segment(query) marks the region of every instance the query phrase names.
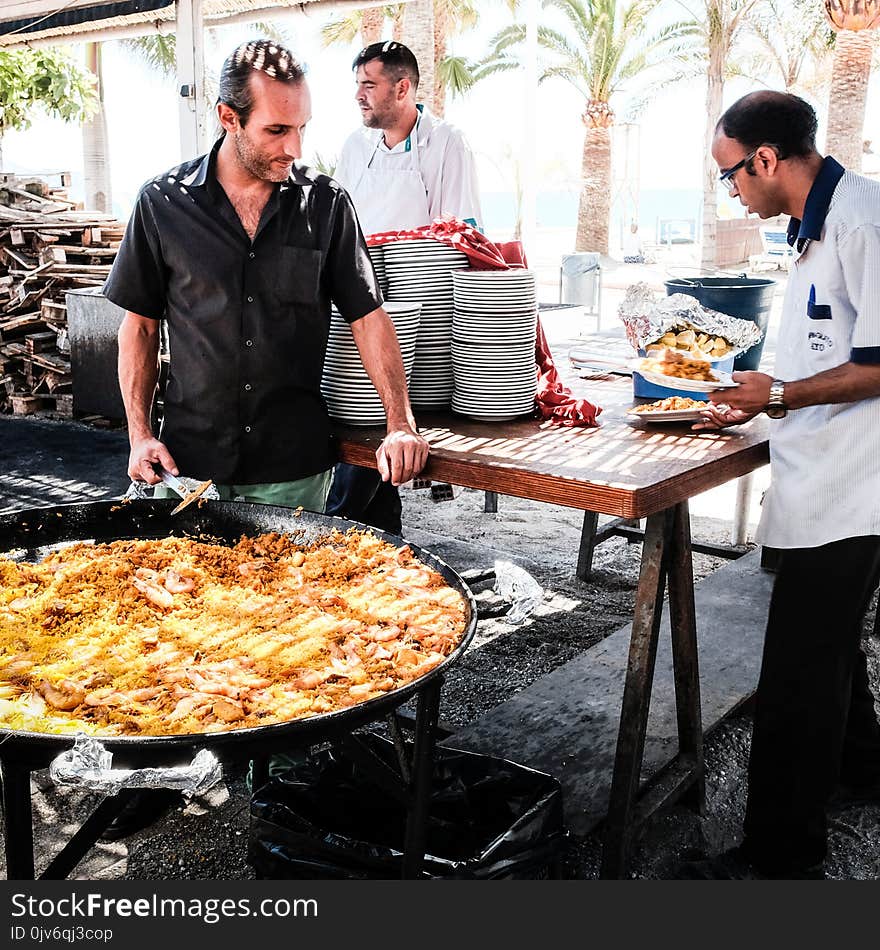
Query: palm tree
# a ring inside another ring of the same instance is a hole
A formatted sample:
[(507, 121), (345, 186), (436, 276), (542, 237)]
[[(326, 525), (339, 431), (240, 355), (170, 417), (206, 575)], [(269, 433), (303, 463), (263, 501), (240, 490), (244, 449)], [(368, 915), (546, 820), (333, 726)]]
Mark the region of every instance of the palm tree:
[(829, 98), (826, 151), (832, 154), (845, 166), (857, 171), (861, 169), (863, 148), (863, 135), (867, 89), (876, 37), (873, 30), (880, 25), (880, 0), (825, 0), (824, 5), (826, 14), (833, 27), (837, 30)]
[(376, 42), (382, 38), (384, 30), (385, 12), (383, 6), (365, 8), (361, 11), (361, 33), (364, 46)]
[[(623, 87), (677, 53), (677, 45), (694, 31), (691, 23), (673, 23), (648, 36), (648, 18), (661, 0), (543, 0), (543, 8), (554, 10), (566, 19), (568, 28), (565, 32), (541, 24), (538, 31), (538, 43), (550, 56), (551, 62), (544, 70), (541, 81), (558, 76), (570, 83), (584, 99), (583, 121), (585, 134), (582, 156), (582, 183), (579, 203), (575, 250), (608, 253), (612, 186), (611, 131), (615, 121), (611, 100)], [(525, 40), (525, 26), (513, 25), (495, 36), (493, 53), (480, 64), (484, 75), (516, 65), (510, 51)]]
[(86, 66), (94, 78), (97, 105), (94, 114), (82, 122), (82, 140), (85, 196), (85, 208), (108, 213), (112, 212), (112, 195), (107, 154), (107, 127), (104, 106), (104, 87), (102, 67), (102, 43), (87, 43), (86, 48)]
[(321, 29), (322, 42), (325, 47), (333, 45), (350, 45), (359, 34), (364, 47), (383, 38), (385, 20), (392, 8), (386, 7), (370, 7), (349, 12), (348, 14), (328, 20)]
[(822, 80), (821, 72), (830, 55), (833, 44), (833, 35), (816, 0), (762, 0), (761, 8), (749, 26), (760, 47), (759, 54), (743, 68), (746, 73), (766, 77), (772, 76), (781, 78), (786, 91), (794, 93), (808, 91)]
[(448, 71), (445, 67), (449, 35), (457, 34), (474, 27), (480, 18), (472, 0), (434, 0), (434, 85), (431, 111), (440, 117), (444, 116), (447, 90), (449, 86), (448, 79)]
[[(716, 124), (721, 115), (725, 79), (743, 72), (740, 63), (741, 46), (748, 33), (748, 18), (759, 0), (702, 0), (702, 9), (693, 22), (701, 39), (700, 50), (697, 58), (703, 69), (707, 80), (706, 103), (706, 120), (704, 140), (703, 193), (701, 262), (705, 268), (714, 267), (716, 255), (717, 215), (717, 173), (711, 150)], [(686, 70), (680, 74), (680, 78), (687, 78), (688, 74)]]
[(419, 65), (420, 78), (418, 94), (419, 100), (431, 106), (434, 88), (434, 0), (411, 0), (405, 6), (403, 25), (403, 41), (411, 50)]

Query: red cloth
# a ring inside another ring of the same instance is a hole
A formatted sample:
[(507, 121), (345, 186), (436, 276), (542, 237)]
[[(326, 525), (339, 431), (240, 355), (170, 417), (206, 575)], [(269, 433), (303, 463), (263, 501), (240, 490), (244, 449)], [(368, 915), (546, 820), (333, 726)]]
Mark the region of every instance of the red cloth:
[[(367, 236), (368, 246), (417, 239), (433, 239), (454, 247), (467, 255), (472, 269), (483, 270), (502, 270), (528, 267), (521, 241), (494, 244), (473, 226), (454, 218), (437, 218), (429, 225), (406, 231), (383, 232)], [(597, 417), (603, 410), (584, 399), (575, 398), (570, 389), (562, 384), (538, 317), (536, 339), (536, 358), (538, 381), (535, 409), (540, 418), (566, 426), (598, 426)]]
[(416, 229), (375, 233), (367, 236), (367, 245), (373, 246), (394, 242), (421, 239), (435, 240), (449, 245), (467, 254), (472, 269), (509, 269), (509, 265), (497, 246), (490, 241), (476, 228), (458, 219), (452, 218), (437, 218), (430, 224)]
[(602, 408), (584, 399), (575, 398), (570, 389), (563, 384), (559, 377), (539, 317), (537, 325), (536, 348), (536, 360), (538, 371), (538, 386), (536, 398), (536, 410), (542, 419), (549, 420), (564, 426), (598, 426), (597, 416), (602, 412)]

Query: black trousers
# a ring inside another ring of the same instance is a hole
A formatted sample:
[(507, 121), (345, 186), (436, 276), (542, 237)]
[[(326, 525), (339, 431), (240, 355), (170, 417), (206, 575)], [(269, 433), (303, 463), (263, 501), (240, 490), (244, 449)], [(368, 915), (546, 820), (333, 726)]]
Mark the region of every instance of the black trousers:
[(383, 482), (378, 471), (345, 463), (339, 463), (335, 466), (333, 481), (325, 508), (327, 514), (339, 516), (367, 524), (394, 535), (402, 535), (402, 505), (398, 489), (389, 482)]
[(866, 659), (860, 645), (862, 623), (873, 592), (880, 581), (880, 536), (843, 540), (815, 548), (784, 550), (772, 595), (756, 703), (750, 760), (744, 846), (752, 862), (766, 871), (785, 871), (808, 867), (822, 861), (826, 853), (826, 805), (838, 781), (858, 785), (880, 781), (880, 729), (869, 684)]

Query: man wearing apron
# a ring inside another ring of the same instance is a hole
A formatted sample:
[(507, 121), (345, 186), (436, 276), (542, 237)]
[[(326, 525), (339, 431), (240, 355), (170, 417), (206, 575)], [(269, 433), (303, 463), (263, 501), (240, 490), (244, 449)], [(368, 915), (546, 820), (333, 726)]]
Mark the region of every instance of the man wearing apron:
[[(415, 103), (420, 71), (415, 57), (405, 45), (392, 41), (371, 44), (359, 53), (353, 64), (357, 82), (356, 100), (362, 114), (364, 127), (353, 133), (345, 143), (334, 177), (349, 193), (365, 235), (422, 227), (441, 215), (449, 215), (478, 224), (481, 220), (474, 159), (460, 131)], [(394, 534), (401, 534), (401, 503), (398, 490), (389, 482), (383, 482), (376, 471), (341, 463), (336, 467), (326, 512), (361, 521)]]

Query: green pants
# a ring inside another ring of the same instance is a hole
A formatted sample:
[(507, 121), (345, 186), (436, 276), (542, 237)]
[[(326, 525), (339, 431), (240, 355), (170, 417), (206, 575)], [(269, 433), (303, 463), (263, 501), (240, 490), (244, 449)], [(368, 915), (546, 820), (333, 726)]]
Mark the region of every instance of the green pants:
[[(308, 511), (323, 513), (331, 484), (333, 468), (315, 475), (290, 482), (269, 483), (249, 485), (216, 485), (221, 500), (226, 501), (238, 500), (296, 508), (301, 507)], [(166, 486), (160, 484), (155, 487), (154, 498), (169, 498), (178, 496)]]

